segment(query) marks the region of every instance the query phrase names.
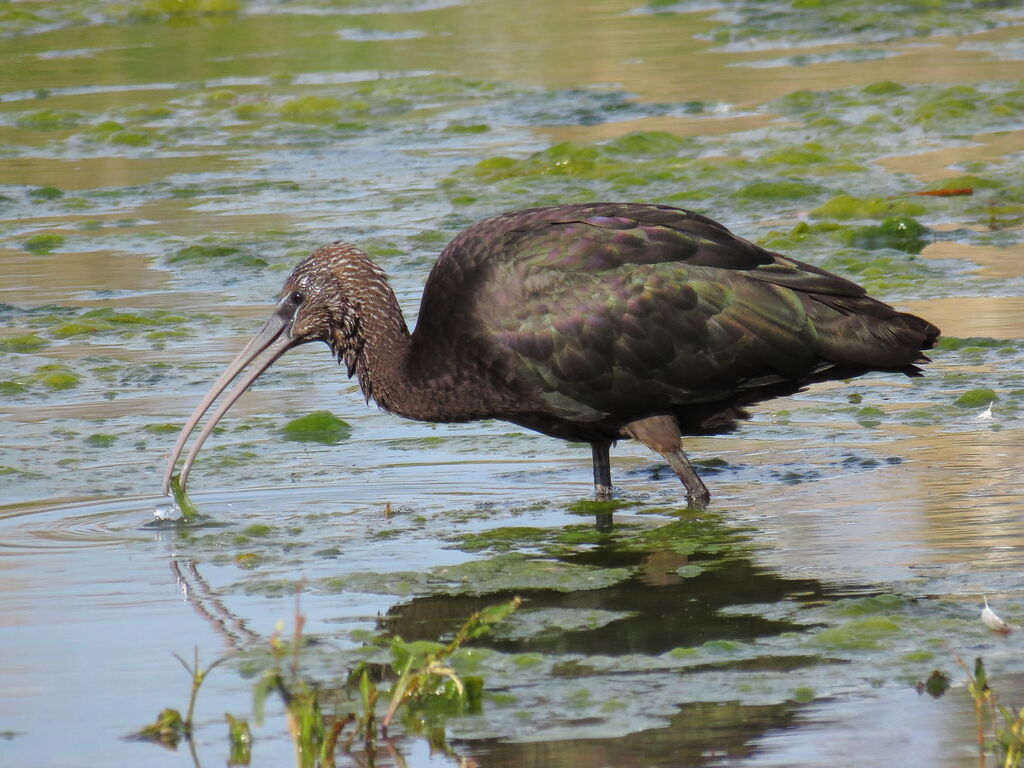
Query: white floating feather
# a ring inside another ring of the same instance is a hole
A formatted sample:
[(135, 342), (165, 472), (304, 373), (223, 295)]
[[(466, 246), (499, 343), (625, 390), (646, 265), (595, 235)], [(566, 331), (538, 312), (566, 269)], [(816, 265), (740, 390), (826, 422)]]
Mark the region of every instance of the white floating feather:
[(984, 607), (981, 613), (981, 621), (986, 627), (1005, 635), (1010, 635), (1013, 631), (1012, 626), (999, 617), (987, 604), (987, 595), (984, 599)]
[(978, 420), (992, 420), (994, 417), (992, 411), (992, 402), (990, 402), (985, 410), (977, 415), (975, 418)]

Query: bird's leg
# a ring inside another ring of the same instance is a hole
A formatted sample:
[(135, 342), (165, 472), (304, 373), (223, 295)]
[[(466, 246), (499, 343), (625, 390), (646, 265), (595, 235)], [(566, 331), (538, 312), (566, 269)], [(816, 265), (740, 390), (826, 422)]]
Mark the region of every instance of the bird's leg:
[[(598, 500), (606, 500), (611, 499), (612, 489), (610, 473), (610, 443), (592, 443), (592, 449), (595, 495)], [(609, 511), (600, 511), (595, 514), (595, 528), (600, 532), (606, 532), (611, 530), (613, 526), (613, 513)]]
[(622, 433), (637, 440), (662, 455), (687, 489), (688, 499), (693, 507), (704, 508), (710, 499), (710, 493), (692, 466), (681, 448), (681, 435), (677, 420), (671, 415), (663, 415), (632, 421), (621, 428)]
[(610, 443), (592, 443), (593, 470), (594, 476), (595, 494), (600, 499), (610, 498), (612, 494), (612, 489), (610, 473)]
[(688, 499), (693, 506), (700, 509), (704, 508), (710, 499), (710, 493), (698, 474), (693, 468), (684, 452), (680, 449), (674, 452), (662, 454), (670, 466), (680, 479), (686, 488)]

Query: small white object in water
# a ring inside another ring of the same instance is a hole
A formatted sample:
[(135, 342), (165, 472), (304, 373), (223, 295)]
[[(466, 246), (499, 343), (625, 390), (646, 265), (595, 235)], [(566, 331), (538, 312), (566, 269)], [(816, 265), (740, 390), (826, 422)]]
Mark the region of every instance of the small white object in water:
[(162, 521), (170, 520), (175, 521), (181, 519), (181, 511), (172, 500), (155, 503), (153, 510), (153, 514), (156, 519)]
[(984, 607), (981, 613), (981, 621), (986, 627), (1005, 635), (1010, 635), (1013, 631), (1012, 626), (999, 617), (989, 606), (987, 602), (987, 596), (984, 596)]
[(976, 418), (978, 420), (993, 420), (992, 406), (992, 402), (990, 402), (985, 410), (977, 415)]

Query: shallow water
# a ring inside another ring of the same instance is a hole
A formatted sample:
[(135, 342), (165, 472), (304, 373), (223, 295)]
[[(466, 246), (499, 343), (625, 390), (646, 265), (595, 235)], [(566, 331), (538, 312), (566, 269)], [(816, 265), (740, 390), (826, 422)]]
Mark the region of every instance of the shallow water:
[[(766, 15), (757, 5), (503, 2), (243, 3), (238, 13), (166, 15), (157, 3), (68, 2), (0, 16), (0, 292), (0, 745), (3, 762), (38, 765), (190, 764), (192, 756), (121, 738), (187, 701), (188, 678), (171, 655), (233, 656), (210, 676), (197, 701), (196, 756), (206, 766), (228, 757), (224, 711), (252, 719), (252, 687), (276, 624), (292, 627), (296, 593), (314, 645), (303, 660), (311, 678), (335, 684), (367, 651), (367, 634), (397, 633), (408, 640), (447, 637), (471, 611), (522, 594), (525, 605), (493, 634), (453, 659), (458, 672), (485, 678), (484, 711), (443, 721), (451, 753), (437, 752), (406, 722), (381, 764), (478, 765), (976, 765), (973, 712), (955, 656), (984, 658), (1004, 703), (1024, 704), (1020, 635), (994, 636), (978, 621), (983, 597), (1014, 624), (1024, 616), (1024, 192), (1018, 166), (1024, 139), (1024, 18), (1011, 8), (875, 15), (869, 4), (851, 3), (841, 24), (827, 8)], [(530, 205), (597, 198), (665, 201), (707, 212), (747, 237), (854, 278), (880, 297), (940, 324), (946, 336), (921, 380), (872, 375), (765, 404), (738, 434), (687, 441), (715, 497), (707, 514), (687, 510), (668, 471), (635, 445), (617, 445), (612, 470), (623, 501), (612, 533), (598, 533), (584, 504), (590, 493), (590, 451), (495, 423), (443, 426), (410, 423), (370, 409), (322, 348), (293, 351), (232, 409), (194, 467), (192, 497), (209, 520), (196, 526), (154, 525), (162, 461), (191, 406), (259, 324), (290, 265), (316, 245), (342, 237), (362, 244), (389, 272), (410, 322), (431, 260), (451, 235), (481, 215)], [(288, 442), (280, 434), (286, 421), (326, 406), (350, 423), (352, 436), (336, 445)], [(281, 765), (293, 759), (283, 715), (271, 705), (256, 735), (252, 765)], [(930, 229), (920, 245), (875, 242), (868, 231), (890, 214), (911, 215)], [(938, 668), (955, 687), (937, 701), (913, 689)], [(939, 187), (973, 189), (972, 196), (915, 196)]]

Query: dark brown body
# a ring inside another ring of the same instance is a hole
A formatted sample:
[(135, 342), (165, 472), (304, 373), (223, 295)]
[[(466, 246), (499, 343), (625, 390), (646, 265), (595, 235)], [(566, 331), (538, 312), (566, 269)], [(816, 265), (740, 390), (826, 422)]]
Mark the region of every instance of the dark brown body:
[(684, 482), (691, 498), (701, 502), (709, 496), (681, 450), (679, 436), (720, 432), (734, 428), (746, 405), (793, 392), (810, 383), (882, 370), (916, 376), (940, 329), (867, 296), (861, 287), (834, 274), (762, 249), (701, 215), (663, 205), (608, 203), (529, 209), (485, 219), (462, 232), (445, 248), (428, 277), (415, 331), (410, 334), (383, 272), (353, 246), (338, 243), (323, 247), (298, 265), (287, 281), (278, 313), (291, 341), (274, 341), (281, 348), (323, 339), (358, 379), (365, 395), (387, 410), (414, 419), (434, 421), (506, 420), (561, 439), (592, 443), (598, 492), (609, 492), (608, 446), (615, 440), (632, 436), (663, 455)]

